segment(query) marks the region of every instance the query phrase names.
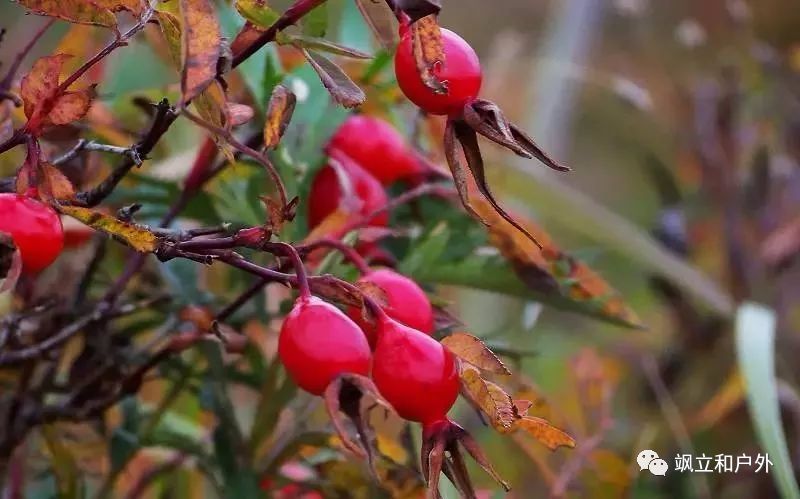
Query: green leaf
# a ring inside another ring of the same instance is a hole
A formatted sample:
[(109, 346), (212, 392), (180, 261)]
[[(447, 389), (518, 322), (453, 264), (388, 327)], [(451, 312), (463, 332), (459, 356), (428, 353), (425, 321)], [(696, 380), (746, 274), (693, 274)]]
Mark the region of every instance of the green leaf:
[(276, 358), (270, 365), (261, 389), (250, 435), (249, 446), (252, 455), (274, 428), (282, 409), (292, 398), (296, 391), (296, 385), (286, 376), (281, 376), (280, 362)]
[(42, 426), (42, 434), (49, 450), (52, 455), (52, 464), (58, 490), (58, 496), (62, 498), (69, 499), (81, 497), (81, 483), (76, 462), (68, 447), (61, 441), (53, 427), (49, 425)]
[(749, 411), (754, 424), (758, 439), (774, 464), (774, 469), (771, 474), (782, 497), (794, 499), (800, 498), (800, 490), (796, 481), (780, 416), (774, 360), (776, 318), (774, 311), (761, 305), (753, 303), (745, 303), (738, 308), (736, 316), (736, 346), (738, 363), (744, 379)]
[(247, 20), (260, 27), (265, 29), (270, 27), (280, 16), (280, 14), (268, 6), (266, 1), (262, 0), (236, 0), (235, 6), (237, 11)]

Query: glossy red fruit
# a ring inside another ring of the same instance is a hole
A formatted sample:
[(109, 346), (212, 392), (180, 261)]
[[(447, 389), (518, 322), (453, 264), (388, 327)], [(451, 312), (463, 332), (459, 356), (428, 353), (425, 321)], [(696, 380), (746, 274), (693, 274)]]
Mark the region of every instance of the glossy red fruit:
[(0, 193), (0, 232), (4, 232), (10, 235), (20, 252), (24, 271), (34, 273), (41, 271), (52, 263), (62, 251), (64, 244), (64, 235), (62, 225), (58, 214), (50, 207), (30, 197), (9, 193)]
[[(388, 203), (388, 198), (382, 186), (378, 180), (348, 157), (338, 152), (330, 154), (341, 166), (341, 172), (352, 185), (353, 192), (360, 202), (360, 206), (357, 212), (358, 217), (367, 216)], [(315, 227), (338, 208), (343, 201), (342, 180), (332, 166), (326, 164), (316, 175), (310, 187), (308, 221), (311, 228)], [(370, 225), (377, 226), (386, 226), (388, 222), (388, 212), (383, 212), (370, 220)]]
[(421, 173), (421, 167), (401, 134), (388, 122), (379, 118), (361, 115), (353, 115), (348, 118), (338, 129), (331, 139), (327, 147), (329, 151), (340, 151), (351, 158), (366, 170), (372, 174), (384, 185), (388, 185), (400, 179), (413, 177)]
[[(359, 282), (378, 286), (385, 293), (386, 303), (384, 310), (391, 318), (405, 325), (429, 335), (434, 332), (434, 319), (432, 306), (425, 293), (419, 285), (411, 279), (390, 269), (378, 269), (371, 271), (360, 278)], [(366, 332), (370, 345), (374, 346), (376, 342), (375, 326), (365, 321), (359, 308), (352, 307), (348, 311), (348, 315)]]
[(318, 298), (301, 296), (284, 320), (279, 337), (278, 354), (291, 378), (303, 389), (315, 395), (321, 395), (329, 384), (338, 374), (347, 373), (367, 375), (370, 367), (371, 352), (365, 336), (358, 326), (336, 307)]
[(408, 99), (428, 113), (440, 115), (462, 115), (464, 105), (478, 96), (482, 81), (482, 73), (478, 56), (469, 44), (454, 32), (446, 29), (440, 29), (445, 57), (444, 63), (436, 66), (433, 70), (434, 75), (448, 87), (448, 94), (438, 94), (424, 84), (417, 68), (412, 51), (412, 34), (410, 30), (403, 34), (395, 56), (395, 73), (399, 86)]
[(459, 391), (459, 379), (453, 354), (437, 341), (426, 334), (404, 325), (388, 317), (383, 317), (379, 322), (377, 332), (377, 345), (373, 355), (373, 366), (372, 377), (380, 392), (403, 418), (421, 423), (426, 427), (444, 419), (457, 398)]

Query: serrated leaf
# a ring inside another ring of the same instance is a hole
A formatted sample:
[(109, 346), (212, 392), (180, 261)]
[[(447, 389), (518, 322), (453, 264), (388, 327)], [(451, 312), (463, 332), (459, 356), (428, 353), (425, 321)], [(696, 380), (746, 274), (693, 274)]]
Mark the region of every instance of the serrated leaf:
[(296, 95), (283, 85), (278, 85), (274, 89), (270, 98), (265, 121), (264, 130), (264, 144), (267, 149), (276, 148), (281, 139), (292, 117), (296, 103)]
[(388, 51), (393, 52), (399, 41), (397, 25), (395, 14), (385, 1), (363, 0), (355, 0), (358, 8), (367, 24), (373, 32), (381, 45)]
[(498, 357), (489, 349), (483, 341), (476, 337), (462, 332), (454, 332), (440, 342), (454, 354), (463, 360), (480, 369), (491, 373), (507, 375), (511, 373)]
[(315, 50), (341, 56), (359, 59), (369, 59), (373, 57), (370, 54), (326, 40), (322, 38), (299, 35), (297, 36), (289, 36), (287, 42), (299, 48), (303, 48)]
[(112, 216), (86, 208), (74, 206), (58, 206), (58, 210), (62, 213), (70, 216), (97, 230), (101, 231), (117, 238), (124, 242), (132, 248), (140, 252), (151, 252), (156, 249), (158, 242), (157, 237), (149, 230), (141, 226), (127, 222), (120, 221)]
[(182, 33), (182, 69), (181, 88), (184, 102), (188, 102), (196, 97), (217, 77), (219, 60), (223, 56), (224, 50), (219, 23), (216, 17), (216, 12), (210, 0), (180, 0)]
[(60, 73), (63, 65), (72, 56), (67, 54), (58, 54), (38, 59), (28, 74), (21, 80), (20, 91), (24, 104), (24, 109), (28, 122), (25, 127), (35, 135), (39, 134), (42, 127), (50, 124), (63, 125), (82, 118), (88, 112), (94, 92), (92, 87), (77, 91), (65, 92), (59, 88)]
[(349, 77), (340, 67), (322, 55), (310, 50), (302, 49), (304, 55), (319, 77), (324, 87), (327, 89), (334, 101), (347, 108), (355, 107), (360, 105), (365, 101), (366, 97), (363, 91)]

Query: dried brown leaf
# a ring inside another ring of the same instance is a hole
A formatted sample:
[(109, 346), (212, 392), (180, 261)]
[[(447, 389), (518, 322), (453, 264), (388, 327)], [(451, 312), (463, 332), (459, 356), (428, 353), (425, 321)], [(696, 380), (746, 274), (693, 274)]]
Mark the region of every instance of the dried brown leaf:
[(223, 42), (215, 10), (210, 0), (180, 0), (183, 30), (182, 37), (182, 58), (183, 64), (181, 85), (184, 103), (192, 100), (204, 90), (218, 76), (218, 64), (224, 53)]
[(109, 215), (94, 211), (88, 208), (73, 206), (58, 206), (60, 212), (70, 216), (95, 229), (110, 235), (124, 242), (132, 248), (140, 252), (151, 252), (156, 249), (158, 241), (156, 236), (150, 230), (135, 224), (121, 221)]
[(461, 332), (455, 332), (443, 339), (441, 343), (457, 356), (463, 360), (480, 369), (491, 373), (509, 375), (511, 373), (497, 356), (477, 337)]
[(411, 21), (413, 22), (426, 16), (438, 14), (441, 9), (441, 0), (395, 0), (396, 6), (410, 17)]
[(292, 117), (296, 102), (296, 96), (286, 87), (282, 85), (278, 85), (274, 89), (270, 98), (265, 121), (264, 132), (264, 146), (269, 149), (277, 147)]
[(322, 55), (311, 50), (301, 49), (306, 59), (317, 73), (324, 87), (327, 89), (334, 101), (347, 108), (352, 108), (360, 105), (365, 101), (366, 97), (363, 91), (349, 77), (340, 67), (330, 60)]
[(440, 27), (435, 15), (429, 15), (418, 20), (411, 26), (412, 38), (412, 51), (418, 72), (424, 84), (435, 93), (444, 94), (448, 93), (447, 83), (440, 80), (434, 73), (435, 68), (446, 63)]
[(361, 294), (347, 286), (343, 285), (340, 280), (330, 275), (321, 275), (308, 280), (313, 293), (322, 297), (327, 300), (334, 301), (346, 306), (361, 307), (363, 299)]

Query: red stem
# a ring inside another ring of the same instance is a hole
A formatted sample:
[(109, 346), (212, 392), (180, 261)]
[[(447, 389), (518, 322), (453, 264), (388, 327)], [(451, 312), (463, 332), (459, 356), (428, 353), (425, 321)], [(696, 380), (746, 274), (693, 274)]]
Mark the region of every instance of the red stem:
[(324, 0), (296, 0), (279, 18), (252, 43), (241, 52), (233, 56), (232, 68), (236, 67), (266, 44), (274, 40), (278, 32), (294, 24), (305, 15), (312, 10), (326, 1)]
[(297, 286), (300, 292), (300, 297), (307, 300), (311, 295), (306, 268), (296, 249), (290, 244), (283, 242), (278, 242), (276, 243), (268, 243), (263, 246), (266, 248), (275, 248), (280, 250), (290, 258), (296, 274)]
[(349, 261), (350, 261), (360, 274), (366, 274), (370, 272), (370, 268), (366, 261), (353, 247), (346, 244), (342, 240), (326, 237), (312, 242), (302, 247), (302, 250), (310, 252), (321, 247), (327, 247), (338, 251)]

